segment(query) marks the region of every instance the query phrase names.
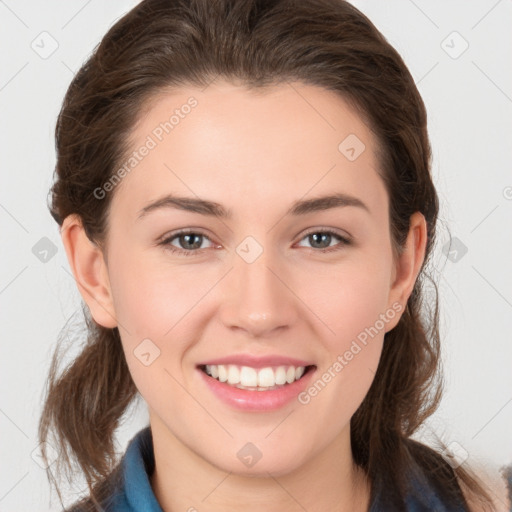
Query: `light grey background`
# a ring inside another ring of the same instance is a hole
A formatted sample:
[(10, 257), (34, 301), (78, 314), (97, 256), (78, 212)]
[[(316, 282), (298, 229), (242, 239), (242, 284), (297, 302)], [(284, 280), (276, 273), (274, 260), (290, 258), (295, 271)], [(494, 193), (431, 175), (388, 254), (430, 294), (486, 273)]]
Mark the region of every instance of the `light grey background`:
[[(511, 171), (512, 97), (512, 71), (511, 0), (454, 1), (398, 0), (354, 0), (402, 55), (412, 73), (427, 106), (434, 161), (433, 170), (441, 201), (441, 221), (433, 271), (439, 283), (442, 313), (441, 323), (446, 389), (442, 406), (419, 436), (427, 441), (431, 432), (439, 433), (458, 455), (468, 452), (467, 462), (492, 469), (512, 461), (512, 273), (510, 269), (512, 241), (512, 175)], [(80, 297), (68, 265), (57, 227), (45, 206), (55, 164), (54, 127), (63, 96), (75, 72), (116, 19), (136, 5), (136, 1), (103, 2), (99, 0), (37, 1), (0, 0), (1, 44), (0, 78), (1, 162), (0, 214), (2, 262), (0, 273), (1, 357), (0, 434), (0, 511), (61, 511), (54, 492), (51, 505), (48, 481), (37, 457), (37, 425), (50, 357), (61, 329), (67, 322), (79, 329), (81, 318)], [(143, 402), (138, 404), (120, 432), (118, 450), (123, 452), (129, 439), (148, 421)], [(77, 481), (67, 501), (74, 500), (84, 484)], [(449, 231), (457, 239), (448, 252)]]

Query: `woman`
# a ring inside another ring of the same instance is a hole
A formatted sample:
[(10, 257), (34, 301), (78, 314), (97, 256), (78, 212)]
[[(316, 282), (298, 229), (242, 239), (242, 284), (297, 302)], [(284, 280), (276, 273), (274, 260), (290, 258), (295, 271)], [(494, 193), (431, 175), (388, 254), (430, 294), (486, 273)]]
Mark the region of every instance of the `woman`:
[[(51, 365), (48, 394), (40, 425), (41, 442), (53, 431), (64, 452), (63, 464), (76, 460), (88, 481), (90, 496), (73, 510), (338, 510), (495, 510), (491, 497), (471, 472), (410, 437), (435, 410), (441, 398), (437, 302), (428, 319), (422, 308), (424, 269), (434, 242), (438, 202), (430, 174), (430, 153), (424, 104), (402, 59), (364, 15), (343, 0), (285, 1), (144, 0), (112, 27), (69, 87), (56, 128), (58, 159), (50, 209), (59, 226), (70, 265), (87, 308), (88, 336), (87, 345), (62, 376), (57, 374), (58, 355)], [(151, 424), (134, 437), (121, 461), (115, 460), (114, 433), (124, 412), (139, 392), (147, 404)]]

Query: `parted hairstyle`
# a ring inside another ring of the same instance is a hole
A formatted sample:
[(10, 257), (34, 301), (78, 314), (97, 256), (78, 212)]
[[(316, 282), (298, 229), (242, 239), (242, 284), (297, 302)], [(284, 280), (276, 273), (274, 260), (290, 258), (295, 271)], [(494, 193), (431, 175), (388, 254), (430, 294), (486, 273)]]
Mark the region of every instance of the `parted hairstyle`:
[[(55, 129), (57, 159), (49, 209), (59, 226), (69, 214), (78, 214), (89, 239), (103, 250), (108, 230), (108, 210), (115, 190), (100, 198), (93, 192), (110, 179), (130, 152), (129, 137), (141, 113), (155, 95), (187, 85), (205, 87), (218, 77), (258, 90), (295, 80), (333, 91), (355, 108), (376, 136), (378, 143), (379, 172), (388, 192), (390, 234), (395, 254), (399, 254), (408, 233), (410, 216), (419, 210), (427, 220), (426, 258), (398, 326), (385, 334), (382, 354), (374, 380), (362, 403), (351, 419), (351, 446), (354, 459), (372, 481), (372, 498), (377, 489), (386, 489), (389, 510), (405, 510), (406, 479), (414, 460), (428, 474), (433, 486), (446, 502), (465, 500), (460, 491), (495, 510), (483, 485), (472, 470), (462, 465), (453, 470), (438, 452), (446, 445), (438, 438), (438, 450), (410, 438), (441, 403), (443, 384), (440, 354), (438, 290), (426, 267), (433, 247), (439, 205), (431, 174), (431, 150), (427, 130), (426, 109), (414, 81), (401, 57), (365, 15), (344, 0), (144, 0), (120, 19), (110, 29), (74, 77), (66, 93)], [(59, 449), (57, 478), (50, 465), (47, 478), (55, 486), (62, 504), (58, 481), (64, 468), (69, 476), (76, 467), (87, 483), (89, 494), (81, 503), (80, 510), (97, 511), (120, 482), (120, 466), (114, 438), (121, 419), (138, 394), (125, 360), (118, 328), (106, 328), (96, 323), (82, 303), (86, 330), (80, 354), (59, 372), (59, 349), (53, 353), (38, 434), (41, 442), (50, 441)], [(426, 299), (426, 284), (432, 284), (433, 293)]]

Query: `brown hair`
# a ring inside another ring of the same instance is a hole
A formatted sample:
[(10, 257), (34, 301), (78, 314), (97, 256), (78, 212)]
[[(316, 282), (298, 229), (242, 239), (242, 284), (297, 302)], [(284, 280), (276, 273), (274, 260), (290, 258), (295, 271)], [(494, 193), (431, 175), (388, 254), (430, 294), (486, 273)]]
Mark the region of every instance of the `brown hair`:
[[(491, 499), (475, 476), (461, 466), (453, 470), (435, 450), (409, 438), (438, 407), (442, 390), (437, 292), (435, 282), (433, 305), (428, 312), (424, 305), (425, 265), (433, 247), (439, 202), (430, 174), (431, 155), (424, 104), (404, 61), (365, 15), (344, 0), (144, 0), (114, 24), (70, 84), (56, 126), (57, 161), (50, 212), (60, 226), (68, 215), (78, 213), (88, 238), (102, 248), (108, 229), (107, 216), (112, 193), (99, 200), (93, 191), (104, 184), (114, 173), (129, 151), (129, 136), (143, 108), (158, 93), (185, 85), (205, 86), (218, 76), (256, 89), (295, 80), (332, 90), (356, 107), (376, 135), (379, 142), (380, 171), (390, 197), (390, 228), (395, 251), (399, 252), (408, 233), (410, 215), (418, 211), (426, 217), (428, 234), (425, 263), (397, 327), (386, 334), (381, 359), (372, 387), (351, 420), (351, 442), (354, 459), (372, 481), (372, 497), (376, 488), (386, 489), (390, 510), (405, 510), (406, 476), (414, 460), (427, 472), (433, 486), (447, 502), (462, 499), (458, 482), (488, 505)], [(49, 374), (47, 395), (39, 427), (40, 442), (45, 442), (52, 431), (62, 454), (58, 462), (71, 469), (71, 459), (76, 461), (88, 484), (90, 498), (83, 502), (84, 510), (99, 510), (100, 503), (113, 491), (120, 476), (114, 448), (114, 434), (124, 413), (137, 394), (124, 357), (118, 330), (104, 328), (89, 318), (86, 307), (87, 339), (83, 351), (57, 376), (58, 355), (55, 351)]]

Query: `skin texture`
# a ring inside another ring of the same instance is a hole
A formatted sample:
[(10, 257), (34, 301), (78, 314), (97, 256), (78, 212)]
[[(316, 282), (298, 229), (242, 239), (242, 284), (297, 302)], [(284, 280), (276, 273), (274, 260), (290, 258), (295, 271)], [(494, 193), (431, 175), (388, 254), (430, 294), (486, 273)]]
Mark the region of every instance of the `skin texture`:
[[(277, 85), (263, 92), (251, 92), (242, 86), (220, 81), (202, 90), (190, 87), (154, 96), (135, 127), (130, 141), (134, 150), (143, 145), (149, 134), (192, 96), (199, 102), (115, 188), (109, 218), (107, 257), (86, 236), (76, 215), (66, 218), (61, 234), (76, 281), (95, 321), (106, 327), (118, 326), (131, 376), (149, 408), (157, 468), (150, 481), (163, 510), (260, 510), (275, 511), (368, 510), (370, 485), (354, 465), (350, 445), (350, 419), (370, 388), (379, 361), (385, 332), (395, 327), (410, 295), (424, 257), (427, 230), (422, 214), (412, 215), (408, 239), (401, 255), (394, 258), (390, 236), (388, 195), (379, 173), (375, 137), (354, 109), (333, 92), (300, 83)], [(203, 383), (196, 366), (199, 362), (236, 353), (289, 356), (309, 361), (317, 366), (314, 382), (348, 349), (359, 334), (392, 309), (396, 313), (353, 359), (306, 405), (296, 400), (272, 412), (241, 412), (219, 401)], [(230, 220), (169, 208), (158, 209), (137, 220), (141, 208), (168, 193), (216, 201), (234, 213)], [(359, 198), (369, 209), (346, 205), (299, 216), (285, 214), (295, 200), (314, 198), (338, 192)], [(172, 253), (168, 246), (191, 252), (177, 236), (165, 248), (157, 242), (186, 227), (206, 236), (196, 240), (200, 248), (192, 256)], [(160, 356), (146, 367), (133, 353), (143, 339), (149, 339), (160, 349)], [(351, 133), (366, 145), (364, 151), (352, 162), (337, 147)], [(235, 250), (250, 235), (264, 251), (250, 264)], [(251, 467), (245, 467), (236, 454), (248, 441), (257, 446), (263, 457)], [(352, 241), (347, 246), (334, 236), (318, 246), (307, 234), (327, 230)], [(326, 253), (322, 248), (338, 248)]]

